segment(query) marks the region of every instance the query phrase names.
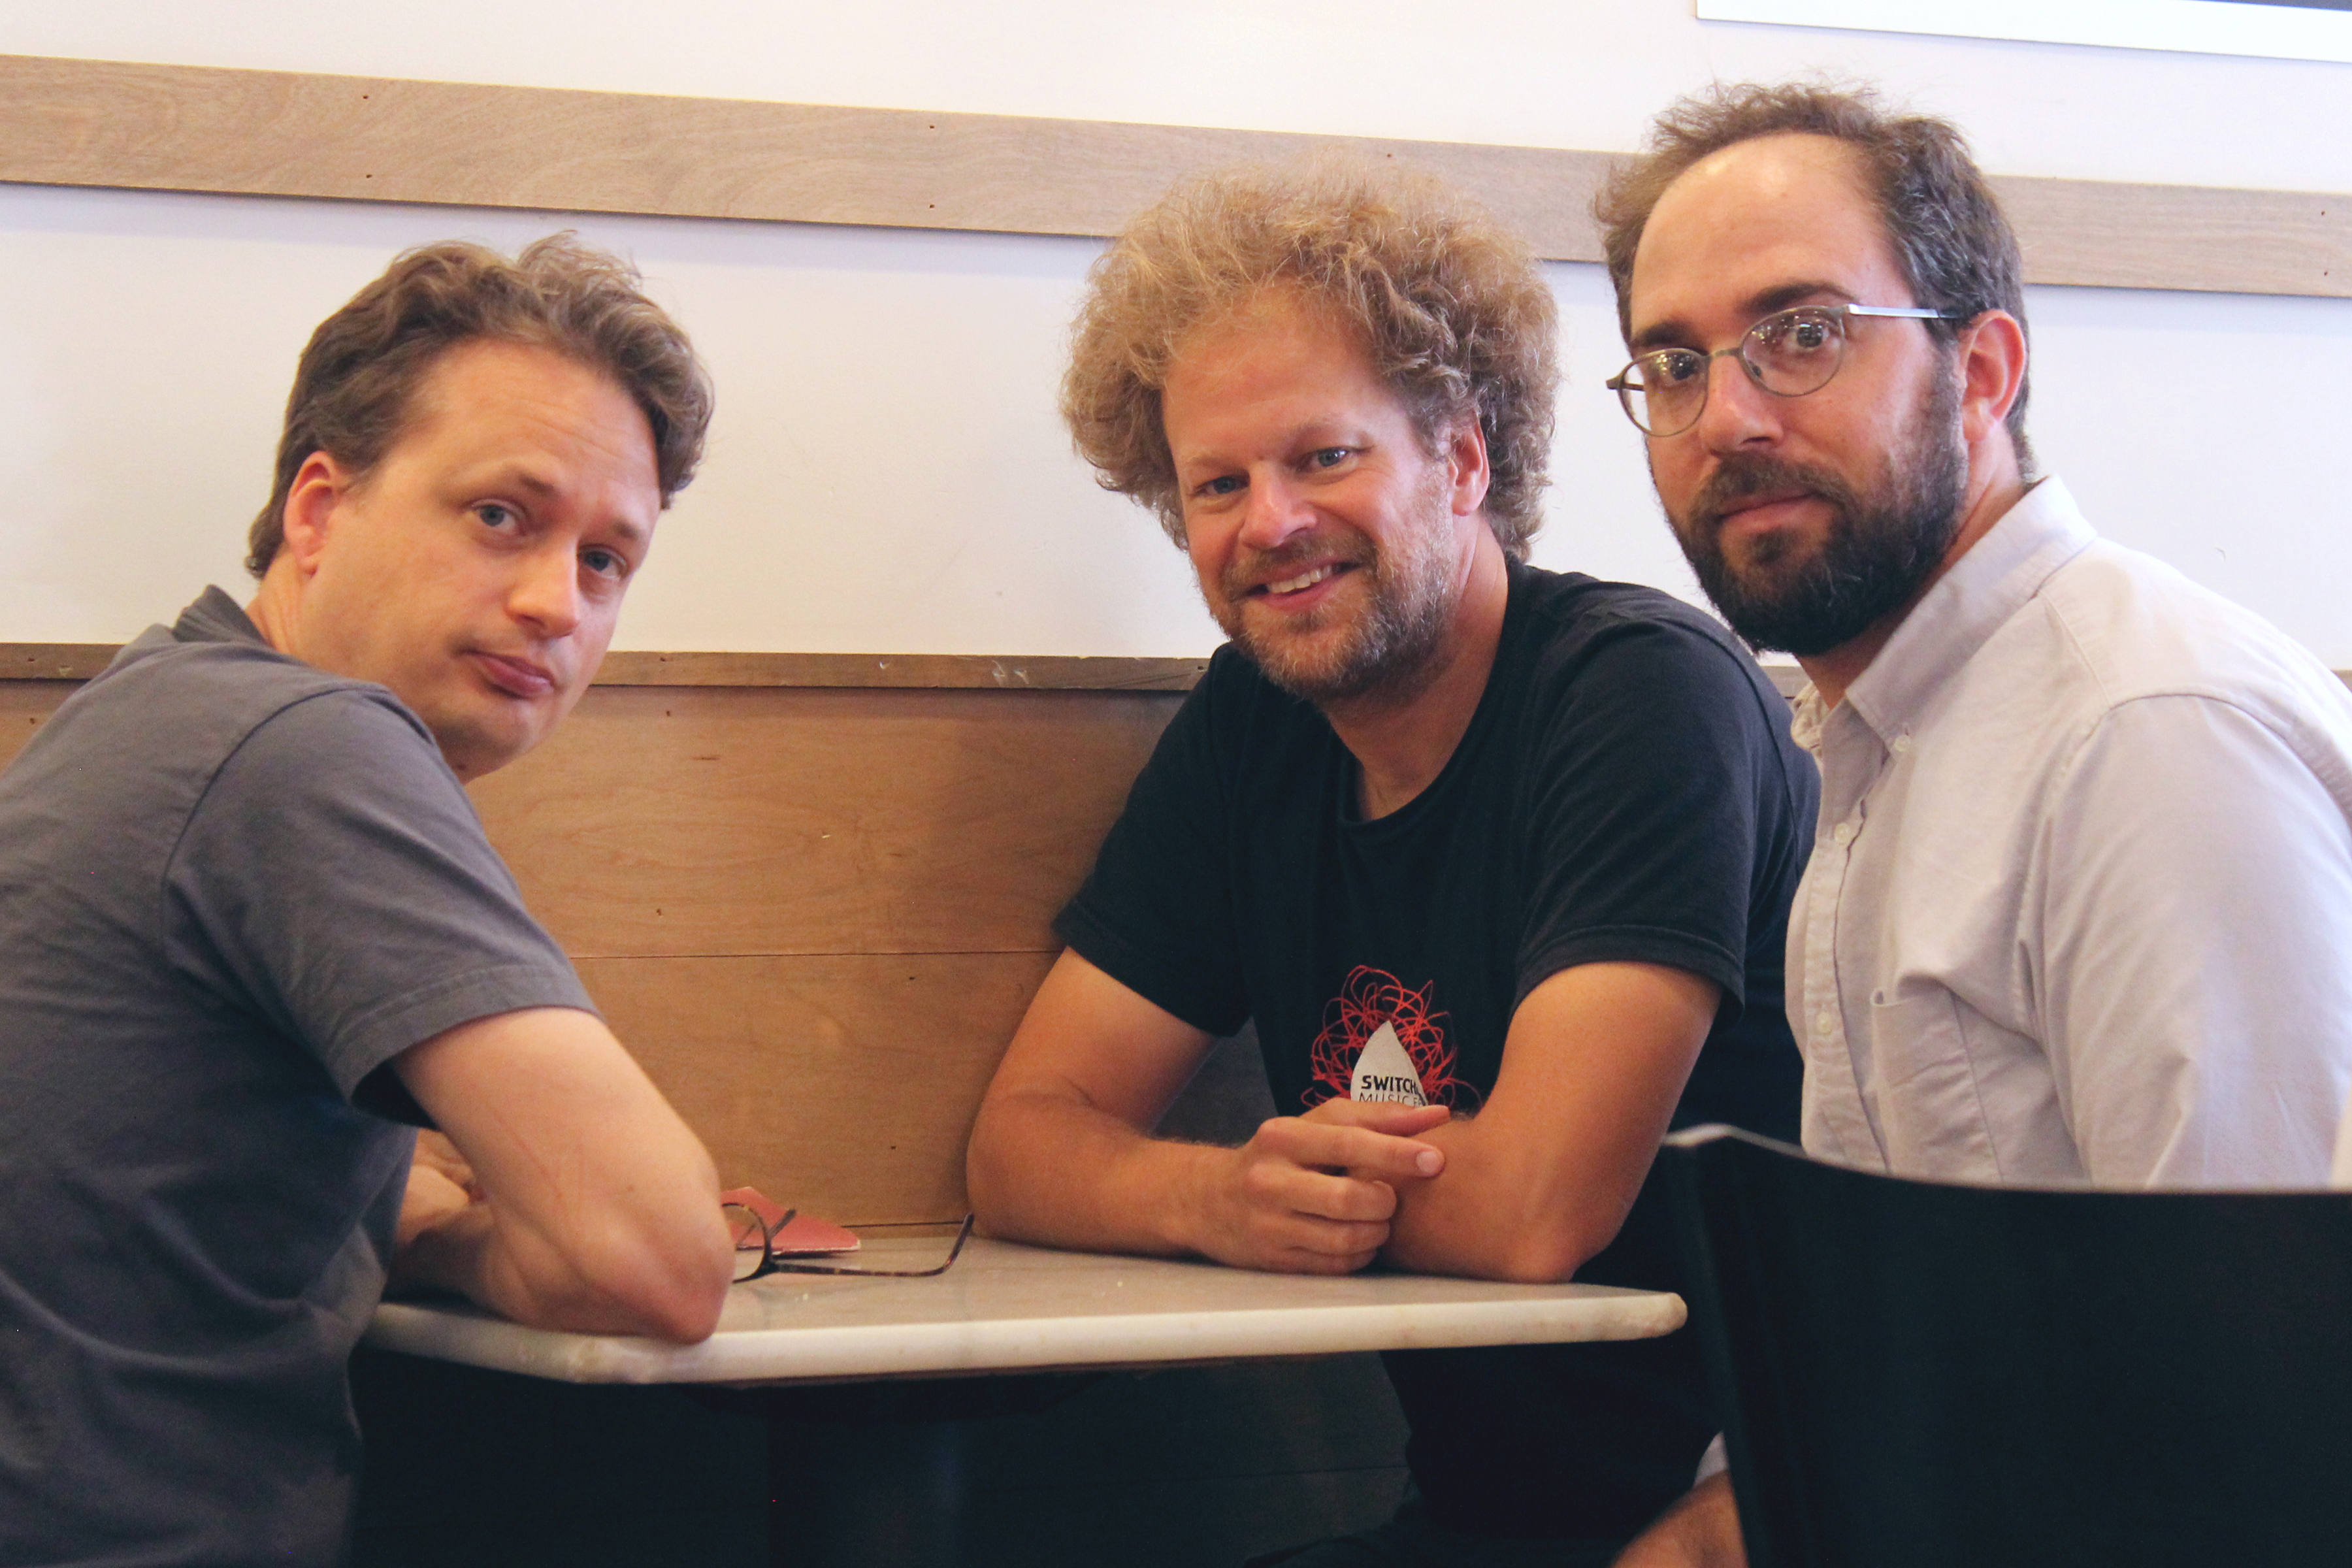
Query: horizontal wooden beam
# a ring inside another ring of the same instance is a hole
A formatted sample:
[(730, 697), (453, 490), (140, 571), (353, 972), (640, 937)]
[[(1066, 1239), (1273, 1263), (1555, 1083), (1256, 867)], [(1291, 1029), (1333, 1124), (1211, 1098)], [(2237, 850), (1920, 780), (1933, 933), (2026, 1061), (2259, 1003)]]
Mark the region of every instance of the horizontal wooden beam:
[[(600, 686), (643, 686), (842, 689), (873, 688), (1040, 690), (1189, 690), (1207, 667), (1205, 658), (1032, 656), (615, 651), (608, 655), (595, 682)], [(83, 680), (100, 673), (121, 647), (111, 643), (0, 643), (0, 680)]]
[[(1182, 174), (1224, 162), (1282, 158), (1315, 145), (1343, 144), (1428, 169), (1478, 196), (1550, 259), (1595, 261), (1601, 255), (1589, 204), (1616, 157), (1592, 151), (1314, 136), (1204, 128), (805, 105), (0, 55), (0, 182), (521, 208), (1083, 236), (1109, 235)], [(2352, 195), (2005, 177), (1996, 182), (2018, 225), (2031, 282), (2352, 297)]]

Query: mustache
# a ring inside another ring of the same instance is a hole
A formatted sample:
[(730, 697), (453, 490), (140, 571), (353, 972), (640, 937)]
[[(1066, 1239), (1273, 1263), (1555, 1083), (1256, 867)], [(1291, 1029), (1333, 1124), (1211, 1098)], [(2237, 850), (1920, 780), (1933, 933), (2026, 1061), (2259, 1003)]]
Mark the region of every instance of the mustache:
[(1321, 533), (1289, 541), (1271, 552), (1244, 548), (1227, 564), (1222, 574), (1223, 588), (1228, 599), (1237, 599), (1256, 583), (1281, 579), (1315, 562), (1326, 562), (1369, 568), (1374, 561), (1374, 552), (1361, 537), (1336, 540)]
[(1832, 472), (1766, 455), (1735, 453), (1725, 456), (1694, 497), (1687, 510), (1691, 526), (1711, 532), (1719, 527), (1726, 514), (1741, 503), (1760, 495), (1796, 492), (1817, 496), (1851, 515), (1859, 501), (1853, 489)]

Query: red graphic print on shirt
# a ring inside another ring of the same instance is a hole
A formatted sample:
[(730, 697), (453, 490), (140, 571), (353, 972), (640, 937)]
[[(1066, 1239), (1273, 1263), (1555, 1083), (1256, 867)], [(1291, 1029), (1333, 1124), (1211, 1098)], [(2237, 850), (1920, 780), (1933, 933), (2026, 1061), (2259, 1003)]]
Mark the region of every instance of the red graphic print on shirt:
[(1312, 1044), (1309, 1059), (1314, 1080), (1304, 1094), (1307, 1108), (1334, 1098), (1349, 1098), (1357, 1061), (1366, 1045), (1384, 1024), (1391, 1026), (1418, 1076), (1427, 1103), (1473, 1110), (1478, 1097), (1473, 1085), (1454, 1076), (1455, 1053), (1447, 1033), (1448, 1014), (1428, 1010), (1434, 981), (1415, 991), (1384, 970), (1359, 964), (1349, 973), (1339, 995), (1327, 1005), (1324, 1027)]

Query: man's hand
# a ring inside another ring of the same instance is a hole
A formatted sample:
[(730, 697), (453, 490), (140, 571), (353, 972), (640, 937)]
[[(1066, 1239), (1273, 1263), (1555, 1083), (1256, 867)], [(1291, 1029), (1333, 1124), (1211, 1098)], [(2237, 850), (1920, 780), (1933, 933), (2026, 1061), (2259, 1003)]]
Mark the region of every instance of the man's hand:
[(434, 1131), (420, 1131), (395, 1235), (394, 1286), (407, 1282), (400, 1278), (399, 1261), (416, 1237), (458, 1219), (478, 1198), (472, 1170), (447, 1138)]
[(1248, 1142), (1231, 1152), (1223, 1170), (1202, 1185), (1198, 1248), (1222, 1263), (1275, 1271), (1340, 1274), (1362, 1268), (1387, 1242), (1397, 1199), (1394, 1183), (1434, 1176), (1444, 1168), (1443, 1152), (1413, 1136), (1449, 1119), (1447, 1109), (1331, 1100), (1301, 1117), (1278, 1117), (1264, 1122)]
[(1719, 1472), (1702, 1482), (1658, 1520), (1615, 1560), (1614, 1568), (1746, 1568), (1744, 1544), (1728, 1474)]

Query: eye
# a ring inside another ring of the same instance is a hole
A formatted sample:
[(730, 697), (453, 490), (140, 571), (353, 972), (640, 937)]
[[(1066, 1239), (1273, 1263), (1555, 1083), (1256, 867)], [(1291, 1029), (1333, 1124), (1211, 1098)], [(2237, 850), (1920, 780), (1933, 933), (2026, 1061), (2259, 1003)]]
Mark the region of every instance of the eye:
[(1336, 467), (1353, 455), (1351, 448), (1334, 447), (1316, 450), (1309, 455), (1307, 460), (1308, 467), (1316, 468), (1328, 468)]
[(629, 561), (617, 552), (600, 546), (591, 546), (582, 551), (580, 558), (583, 565), (593, 574), (617, 581), (625, 578), (631, 569)]
[(477, 519), (486, 526), (495, 531), (504, 531), (519, 526), (520, 519), (511, 508), (499, 502), (483, 502), (476, 505), (472, 510)]
[(1646, 355), (1637, 362), (1643, 385), (1655, 389), (1671, 389), (1686, 384), (1704, 376), (1706, 361), (1704, 355), (1686, 349), (1668, 349)]
[(1233, 495), (1246, 487), (1245, 477), (1238, 474), (1224, 474), (1212, 479), (1196, 487), (1193, 494), (1203, 497), (1220, 497)]

